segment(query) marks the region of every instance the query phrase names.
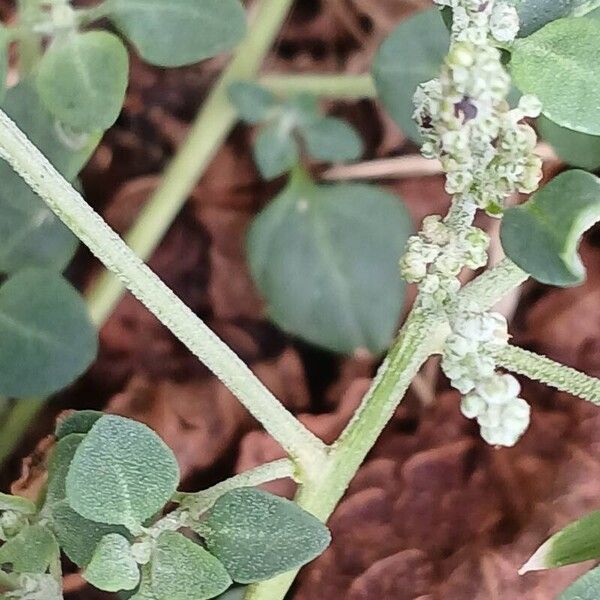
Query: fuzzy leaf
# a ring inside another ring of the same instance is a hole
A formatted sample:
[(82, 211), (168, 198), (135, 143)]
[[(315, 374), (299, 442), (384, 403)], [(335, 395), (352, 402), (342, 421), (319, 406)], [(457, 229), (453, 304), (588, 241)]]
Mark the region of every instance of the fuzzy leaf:
[(276, 123), (269, 125), (262, 129), (257, 137), (254, 148), (254, 156), (261, 175), (268, 180), (273, 179), (289, 171), (298, 163), (299, 157), (297, 144), (292, 133), (292, 129), (287, 126), (285, 122), (281, 121)]
[(519, 33), (519, 37), (525, 37), (530, 35), (552, 21), (571, 15), (573, 11), (586, 2), (588, 0), (509, 0), (511, 4), (516, 6), (519, 14), (521, 26)]
[(325, 161), (341, 161), (356, 160), (363, 154), (364, 148), (361, 138), (353, 127), (343, 120), (332, 117), (325, 117), (299, 129), (304, 140), (308, 154), (316, 160)]
[(239, 81), (230, 86), (228, 92), (230, 100), (237, 110), (241, 119), (248, 123), (256, 124), (268, 118), (272, 112), (279, 104), (276, 96), (268, 90), (257, 84), (250, 82)]
[(157, 545), (152, 557), (151, 566), (151, 590), (157, 600), (206, 600), (215, 597), (227, 589), (232, 582), (223, 565), (211, 554), (199, 545), (177, 532), (164, 532), (158, 539)]
[(124, 46), (116, 35), (101, 31), (91, 31), (56, 39), (45, 53), (40, 63), (37, 79), (37, 88), (42, 100), (50, 111), (63, 123), (77, 130), (87, 132), (100, 129), (105, 131), (114, 124), (122, 108), (128, 81), (128, 55)]
[(291, 501), (253, 488), (241, 488), (227, 493), (218, 499), (204, 521), (198, 524), (198, 532), (204, 537), (207, 549), (222, 562), (234, 581), (241, 583), (249, 583), (265, 580), (308, 563), (322, 553), (330, 542), (330, 534), (325, 525)]
[(112, 592), (135, 589), (138, 585), (140, 580), (140, 573), (139, 568), (132, 555), (130, 543), (126, 538), (116, 534), (109, 534), (101, 539), (90, 562), (83, 573), (83, 578), (97, 588), (105, 591)]
[(515, 83), (523, 93), (529, 93), (537, 95), (543, 103), (545, 115), (557, 124), (570, 129), (593, 135), (600, 135), (600, 105), (597, 100), (600, 95), (600, 21), (588, 18), (567, 18), (554, 21), (524, 40), (518, 40), (515, 44), (510, 65), (510, 69)]
[[(62, 271), (71, 259), (78, 245), (78, 240), (60, 220), (14, 171), (6, 162), (0, 161), (0, 250), (0, 273), (12, 273), (27, 267), (39, 267)], [(72, 181), (86, 162), (99, 141), (99, 134), (68, 137), (56, 124), (55, 119), (41, 103), (36, 91), (27, 80), (8, 90), (2, 105), (3, 110), (9, 115), (66, 179)]]
[(577, 253), (577, 249), (582, 234), (600, 218), (600, 179), (584, 171), (572, 170), (559, 175), (523, 205), (505, 210), (501, 232), (502, 245), (509, 258), (538, 281), (548, 284), (566, 287), (578, 285), (585, 280), (585, 269)]
[(164, 507), (175, 491), (179, 480), (179, 470), (173, 453), (157, 434), (143, 424), (117, 416), (107, 415), (96, 422), (77, 450), (69, 471), (66, 485), (68, 501), (71, 507), (84, 517), (99, 522), (134, 527), (152, 516)]
[(570, 165), (591, 171), (600, 168), (600, 136), (593, 136), (575, 131), (559, 126), (546, 117), (542, 116), (538, 120), (538, 129), (543, 139), (550, 144), (551, 144), (558, 155), (563, 161)]
[(5, 493), (0, 493), (0, 511), (4, 511), (8, 510), (20, 513), (24, 515), (34, 515), (37, 511), (37, 507), (33, 502), (24, 497), (4, 494)]
[(73, 287), (60, 276), (37, 269), (27, 269), (14, 275), (0, 287), (0, 394), (16, 397), (23, 397), (48, 395), (68, 385), (84, 372), (95, 358), (97, 347), (97, 334), (90, 321), (85, 302)]
[(419, 143), (420, 135), (417, 126), (413, 119), (414, 108), (413, 97), (419, 84), (423, 83), (437, 76), (442, 62), (448, 51), (450, 36), (440, 16), (440, 11), (434, 8), (417, 14), (405, 20), (389, 35), (380, 48), (374, 61), (372, 71), (378, 94), (386, 109), (402, 130), (412, 140)]
[(600, 567), (596, 567), (581, 577), (559, 596), (557, 600), (598, 600), (600, 587)]
[(66, 479), (68, 471), (76, 451), (83, 440), (85, 435), (73, 433), (59, 440), (54, 449), (49, 463), (48, 472), (48, 483), (45, 504), (52, 505), (66, 499)]
[(55, 435), (59, 440), (66, 437), (71, 434), (86, 434), (99, 419), (104, 416), (104, 413), (100, 411), (90, 410), (80, 410), (72, 413), (61, 419), (58, 423), (55, 431)]
[(143, 59), (155, 65), (170, 67), (181, 66), (194, 63), (231, 49), (241, 41), (245, 32), (245, 11), (238, 0), (107, 0), (105, 6), (107, 14), (119, 29), (134, 45)]
[(89, 564), (100, 541), (104, 536), (115, 533), (127, 538), (129, 534), (125, 527), (103, 524), (86, 519), (70, 508), (65, 500), (53, 505), (50, 512), (55, 533), (61, 547), (63, 551), (71, 561), (80, 567), (84, 567)]
[(270, 316), (281, 328), (309, 342), (337, 352), (351, 354), (359, 348), (366, 348), (376, 354), (382, 352), (392, 340), (403, 304), (404, 284), (399, 274), (398, 261), (412, 228), (409, 215), (398, 198), (374, 186), (360, 184), (338, 185), (317, 185), (296, 174), (283, 193), (261, 212), (251, 227), (247, 242), (248, 257), (254, 280), (267, 302)]
[(600, 558), (600, 511), (596, 511), (568, 525), (550, 538), (536, 551), (518, 573), (522, 574), (532, 571), (553, 568)]
[(51, 562), (59, 556), (59, 547), (53, 534), (45, 527), (41, 525), (29, 525), (22, 529), (15, 537), (11, 538), (0, 547), (0, 564), (10, 564), (13, 571), (21, 573), (29, 573), (42, 574), (46, 572)]

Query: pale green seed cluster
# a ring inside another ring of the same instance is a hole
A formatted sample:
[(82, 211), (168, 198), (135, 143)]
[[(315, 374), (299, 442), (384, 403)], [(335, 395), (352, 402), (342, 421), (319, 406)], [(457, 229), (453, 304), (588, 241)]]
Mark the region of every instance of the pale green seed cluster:
[(10, 599), (31, 600), (58, 600), (62, 595), (59, 582), (49, 575), (35, 575), (23, 574), (19, 579), (19, 583), (20, 589), (3, 594), (2, 598)]
[(406, 250), (401, 262), (401, 271), (407, 281), (420, 284), (420, 303), (426, 308), (436, 308), (445, 304), (453, 298), (461, 286), (457, 277), (463, 267), (476, 269), (486, 265), (489, 237), (480, 228), (469, 227), (464, 230), (457, 231), (442, 220), (440, 216), (433, 215), (425, 218), (421, 232), (408, 240)]
[(439, 77), (420, 86), (415, 96), (415, 116), (425, 141), (422, 150), (426, 157), (439, 159), (447, 175), (446, 189), (450, 194), (460, 196), (457, 200), (474, 203), (478, 207), (497, 213), (508, 197), (516, 192), (530, 193), (537, 188), (541, 175), (542, 160), (535, 154), (536, 134), (530, 126), (521, 122), (524, 117), (538, 117), (542, 106), (534, 96), (523, 96), (517, 108), (511, 110), (506, 99), (510, 91), (510, 79), (501, 61), (501, 51), (494, 45), (513, 41), (518, 31), (518, 16), (514, 7), (504, 2), (477, 0), (436, 0), (438, 4), (452, 6), (454, 15), (451, 47)]
[(492, 445), (513, 446), (528, 427), (530, 415), (529, 405), (519, 397), (520, 385), (513, 376), (497, 372), (494, 356), (500, 347), (508, 343), (506, 320), (500, 314), (479, 312), (472, 307), (455, 307), (453, 301), (460, 286), (457, 276), (464, 266), (475, 270), (487, 263), (488, 235), (471, 225), (477, 209), (484, 209), (494, 215), (500, 214), (509, 197), (518, 192), (529, 193), (537, 189), (542, 173), (542, 160), (535, 153), (537, 139), (534, 129), (522, 120), (539, 116), (542, 105), (535, 96), (522, 96), (516, 108), (511, 109), (507, 99), (511, 89), (510, 78), (504, 67), (498, 46), (512, 42), (520, 31), (517, 9), (503, 0), (434, 0), (438, 4), (453, 8), (453, 18), (451, 46), (439, 77), (421, 85), (415, 96), (415, 116), (424, 140), (422, 155), (440, 160), (447, 177), (445, 190), (453, 196), (452, 212), (444, 220), (434, 216), (426, 218), (421, 232), (409, 240), (406, 253), (401, 262), (402, 273), (407, 280), (419, 284), (419, 304), (425, 308), (447, 308), (452, 332), (447, 339), (443, 353), (442, 367), (454, 387), (463, 394), (461, 409), (465, 416), (479, 421), (482, 437)]
[(530, 408), (526, 401), (519, 397), (520, 385), (512, 375), (497, 373), (494, 353), (508, 342), (507, 323), (502, 315), (495, 313), (486, 313), (462, 309), (451, 324), (452, 332), (447, 338), (442, 359), (442, 367), (454, 387), (464, 394), (461, 404), (461, 411), (467, 418), (476, 419), (480, 426), (483, 439), (491, 445), (513, 446), (529, 426)]

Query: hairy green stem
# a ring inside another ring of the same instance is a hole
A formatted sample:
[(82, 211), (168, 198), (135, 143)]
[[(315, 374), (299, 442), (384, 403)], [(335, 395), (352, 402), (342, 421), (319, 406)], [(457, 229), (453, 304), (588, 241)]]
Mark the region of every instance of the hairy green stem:
[(468, 303), (474, 303), (483, 308), (489, 309), (513, 289), (523, 283), (529, 278), (528, 274), (517, 266), (510, 259), (506, 258), (495, 266), (487, 270), (468, 284), (459, 292), (456, 305), (460, 307)]
[(507, 345), (496, 356), (499, 365), (508, 370), (515, 372), (546, 384), (561, 391), (567, 392), (582, 398), (595, 404), (600, 404), (600, 379), (589, 376), (574, 369), (556, 362), (548, 358), (515, 346)]
[(343, 75), (338, 74), (332, 75), (286, 75), (270, 74), (262, 77), (259, 82), (276, 94), (284, 96), (300, 93), (308, 93), (324, 97), (344, 98), (351, 99), (376, 98), (376, 91), (374, 83), (370, 75)]
[[(133, 251), (144, 260), (148, 259), (162, 239), (196, 183), (235, 124), (237, 117), (227, 99), (227, 88), (234, 80), (254, 77), (279, 31), (294, 0), (261, 0), (245, 41), (239, 46), (234, 57), (200, 111), (176, 157), (164, 173), (162, 183), (149, 200), (126, 239)], [(10, 455), (26, 431), (31, 421), (45, 404), (43, 399), (17, 399), (10, 413), (0, 428), (0, 465)], [(104, 272), (88, 289), (86, 295), (88, 307), (92, 320), (97, 327), (102, 327), (123, 295), (125, 289), (122, 283), (109, 272)], [(21, 0), (23, 7), (30, 7), (41, 0)]]
[(4, 112), (0, 111), (0, 154), (51, 209), (102, 262), (105, 266), (118, 276), (131, 292), (235, 394), (249, 411), (298, 463), (307, 479), (317, 469), (325, 451), (325, 445), (304, 427), (271, 393), (236, 354), (195, 315), (126, 244), (65, 180)]
[(261, 465), (246, 472), (236, 475), (205, 490), (193, 493), (178, 493), (174, 496), (173, 501), (180, 503), (182, 509), (190, 510), (192, 518), (196, 518), (211, 507), (219, 497), (232, 490), (243, 487), (252, 487), (273, 481), (286, 478), (295, 478), (296, 474), (293, 462), (288, 459), (282, 459)]

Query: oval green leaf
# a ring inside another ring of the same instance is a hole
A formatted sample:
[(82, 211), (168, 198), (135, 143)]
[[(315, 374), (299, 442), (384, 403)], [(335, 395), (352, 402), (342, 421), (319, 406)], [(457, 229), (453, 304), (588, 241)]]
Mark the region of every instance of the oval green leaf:
[(93, 558), (95, 550), (103, 537), (112, 533), (116, 533), (124, 537), (128, 537), (129, 533), (124, 527), (99, 523), (86, 519), (73, 510), (65, 500), (52, 505), (50, 512), (53, 530), (60, 544), (61, 549), (72, 562), (82, 568), (87, 566)]
[(298, 145), (294, 138), (292, 130), (284, 120), (265, 126), (258, 135), (254, 147), (254, 157), (258, 168), (263, 178), (270, 180), (290, 171), (298, 162), (299, 158)]
[(250, 267), (255, 282), (266, 300), (270, 316), (282, 329), (309, 342), (337, 352), (351, 354), (359, 348), (366, 348), (377, 355), (385, 350), (393, 338), (404, 301), (404, 284), (399, 274), (398, 261), (412, 228), (409, 215), (399, 199), (377, 187), (363, 184), (335, 185), (317, 185), (300, 175), (295, 175), (285, 191), (260, 213), (250, 229), (247, 244)]
[(100, 411), (90, 410), (83, 410), (74, 412), (61, 419), (58, 423), (55, 430), (55, 435), (59, 440), (68, 436), (71, 434), (85, 434), (89, 432), (92, 427), (98, 420), (104, 416), (104, 413)]
[(122, 108), (128, 81), (128, 55), (123, 43), (115, 35), (100, 31), (92, 31), (57, 38), (45, 53), (40, 63), (37, 78), (37, 87), (40, 97), (48, 109), (63, 123), (76, 130), (85, 132), (108, 129), (114, 124)]
[(525, 39), (517, 41), (514, 46), (510, 67), (514, 81), (522, 92), (537, 95), (542, 102), (544, 114), (557, 124), (570, 129), (593, 135), (600, 135), (600, 104), (597, 100), (600, 96), (600, 21), (588, 18), (567, 18), (557, 20)]
[(152, 597), (158, 600), (208, 600), (224, 592), (233, 582), (221, 562), (199, 545), (177, 532), (164, 532), (159, 538), (151, 559), (150, 586)]
[(238, 0), (109, 0), (104, 5), (106, 13), (119, 29), (134, 45), (143, 59), (158, 66), (173, 67), (191, 64), (231, 49), (241, 41), (245, 32), (245, 11)]
[(12, 397), (42, 396), (51, 394), (70, 384), (87, 369), (96, 356), (97, 346), (97, 334), (90, 320), (85, 303), (77, 291), (59, 275), (36, 269), (30, 269), (18, 272), (0, 287), (0, 394)]
[(59, 555), (59, 546), (53, 534), (45, 527), (41, 525), (29, 525), (24, 528), (14, 537), (5, 542), (0, 548), (0, 564), (10, 564), (13, 571), (21, 573), (30, 573), (41, 574), (45, 573), (49, 566)]
[(520, 267), (540, 282), (563, 287), (576, 286), (585, 280), (585, 269), (577, 253), (578, 245), (582, 234), (600, 219), (600, 179), (579, 169), (560, 174), (524, 204), (505, 211), (501, 231), (502, 244), (508, 257)]
[(219, 498), (207, 515), (206, 519), (197, 525), (197, 530), (204, 537), (207, 549), (222, 562), (234, 581), (241, 583), (250, 583), (265, 580), (308, 563), (322, 553), (330, 543), (330, 533), (323, 523), (293, 502), (253, 488), (240, 488), (227, 493)]
[(557, 600), (598, 600), (600, 588), (600, 567), (596, 567), (581, 577), (559, 596)]
[(113, 533), (103, 537), (97, 546), (90, 562), (82, 573), (83, 578), (97, 588), (109, 592), (115, 592), (134, 589), (138, 586), (140, 579), (140, 570), (132, 554), (130, 543), (125, 537)]
[(173, 453), (157, 434), (143, 424), (117, 416), (107, 415), (97, 421), (78, 448), (70, 467), (66, 483), (67, 499), (71, 507), (85, 518), (102, 523), (119, 524), (134, 528), (161, 510), (175, 492), (179, 479), (179, 469)]
[(551, 537), (538, 549), (521, 569), (520, 574), (532, 571), (553, 568), (600, 558), (600, 511), (596, 511), (570, 524)]
[(83, 440), (85, 436), (81, 434), (74, 433), (61, 438), (55, 446), (50, 459), (48, 469), (48, 481), (45, 502), (45, 506), (51, 506), (66, 499), (66, 479), (68, 471), (77, 449)]
[[(12, 273), (27, 267), (40, 267), (62, 271), (71, 259), (78, 245), (78, 240), (71, 232), (8, 164), (0, 161), (0, 250), (0, 273)], [(66, 179), (72, 181), (86, 162), (99, 140), (99, 135), (95, 134), (69, 139), (56, 124), (56, 120), (42, 104), (34, 87), (27, 80), (8, 90), (1, 107), (9, 115)]]
[(594, 136), (575, 131), (559, 126), (546, 117), (542, 116), (538, 120), (538, 129), (543, 139), (551, 145), (562, 160), (569, 165), (591, 171), (600, 168), (600, 136)]
[(7, 510), (23, 514), (24, 515), (33, 515), (37, 513), (37, 508), (35, 504), (27, 498), (0, 493), (0, 511), (7, 511)]
[(278, 106), (279, 104), (277, 97), (271, 92), (265, 88), (252, 82), (240, 81), (232, 84), (228, 90), (229, 99), (236, 108), (241, 119), (248, 123), (256, 124), (267, 119)]
[(300, 132), (305, 143), (308, 154), (313, 158), (320, 161), (346, 161), (358, 159), (363, 153), (364, 149), (362, 140), (354, 128), (344, 120), (332, 117), (324, 117), (304, 126), (300, 126)]
[(402, 130), (410, 139), (418, 143), (420, 139), (418, 128), (413, 119), (414, 110), (413, 97), (419, 84), (423, 83), (437, 76), (449, 46), (450, 37), (438, 10), (434, 8), (417, 14), (405, 20), (389, 35), (380, 48), (374, 61), (372, 71), (378, 94), (386, 109)]

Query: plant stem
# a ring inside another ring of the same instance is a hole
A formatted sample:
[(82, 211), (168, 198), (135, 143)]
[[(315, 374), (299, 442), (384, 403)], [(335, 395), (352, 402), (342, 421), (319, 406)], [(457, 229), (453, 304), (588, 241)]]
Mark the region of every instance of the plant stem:
[[(412, 379), (428, 356), (437, 348), (445, 333), (444, 318), (414, 309), (402, 329), (397, 340), (379, 371), (356, 413), (338, 440), (332, 447), (327, 462), (323, 464), (320, 481), (302, 485), (296, 497), (297, 504), (324, 521), (330, 516), (367, 454), (374, 444), (401, 401)], [(278, 600), (284, 597), (296, 575), (296, 570), (250, 587), (245, 600)]]
[(232, 490), (242, 487), (252, 487), (280, 479), (295, 477), (295, 470), (293, 462), (288, 459), (282, 459), (261, 465), (246, 472), (236, 475), (207, 489), (194, 493), (177, 493), (172, 501), (179, 502), (182, 508), (190, 511), (192, 518), (196, 518), (211, 507), (219, 497)]
[(269, 74), (260, 78), (260, 83), (276, 94), (284, 96), (300, 93), (306, 93), (326, 97), (356, 99), (377, 97), (374, 83), (370, 75), (292, 75), (285, 75)]
[(44, 406), (45, 402), (39, 399), (24, 399), (20, 400), (16, 400), (8, 411), (6, 415), (2, 414), (2, 425), (0, 429), (0, 466), (10, 456), (23, 437), (31, 422)]
[(235, 394), (249, 411), (298, 463), (303, 475), (310, 479), (325, 454), (325, 445), (304, 427), (271, 393), (236, 354), (197, 317), (123, 241), (55, 169), (4, 112), (0, 111), (0, 154), (25, 181), (106, 267), (115, 273), (133, 294)]
[[(238, 47), (235, 56), (204, 104), (191, 128), (187, 139), (164, 174), (162, 183), (150, 199), (126, 239), (133, 251), (144, 260), (148, 259), (160, 242), (167, 230), (187, 199), (188, 195), (235, 124), (237, 117), (228, 100), (227, 89), (232, 80), (253, 78), (278, 33), (294, 0), (261, 0), (257, 8), (254, 24), (250, 27), (245, 41)], [(17, 401), (0, 429), (0, 465), (5, 461), (28, 428), (30, 422), (44, 405), (45, 400), (22, 399)], [(88, 307), (92, 321), (99, 328), (105, 323), (124, 293), (125, 286), (109, 272), (104, 272), (88, 289), (86, 295)], [(32, 10), (32, 3), (39, 4), (40, 0), (21, 0), (23, 7)]]
[[(294, 0), (262, 0), (258, 5), (254, 21), (245, 39), (237, 49), (233, 59), (213, 89), (197, 118), (190, 128), (187, 138), (164, 173), (161, 183), (137, 219), (135, 225), (125, 237), (125, 241), (142, 260), (147, 260), (160, 242), (200, 178), (237, 121), (237, 113), (228, 98), (228, 88), (234, 81), (254, 78), (289, 12)], [(104, 322), (125, 292), (123, 284), (110, 273), (103, 273), (88, 291), (93, 320), (98, 323)]]
[(507, 294), (514, 288), (520, 285), (528, 279), (529, 275), (512, 262), (510, 259), (506, 258), (495, 266), (487, 270), (468, 284), (459, 292), (456, 304), (458, 306), (464, 306), (467, 302), (471, 303), (475, 303), (486, 310), (490, 308)]
[(578, 396), (595, 404), (600, 404), (600, 379), (589, 376), (574, 369), (556, 362), (548, 358), (515, 346), (508, 345), (499, 352), (496, 356), (499, 365), (508, 370), (524, 375), (533, 380), (537, 380), (557, 389)]

